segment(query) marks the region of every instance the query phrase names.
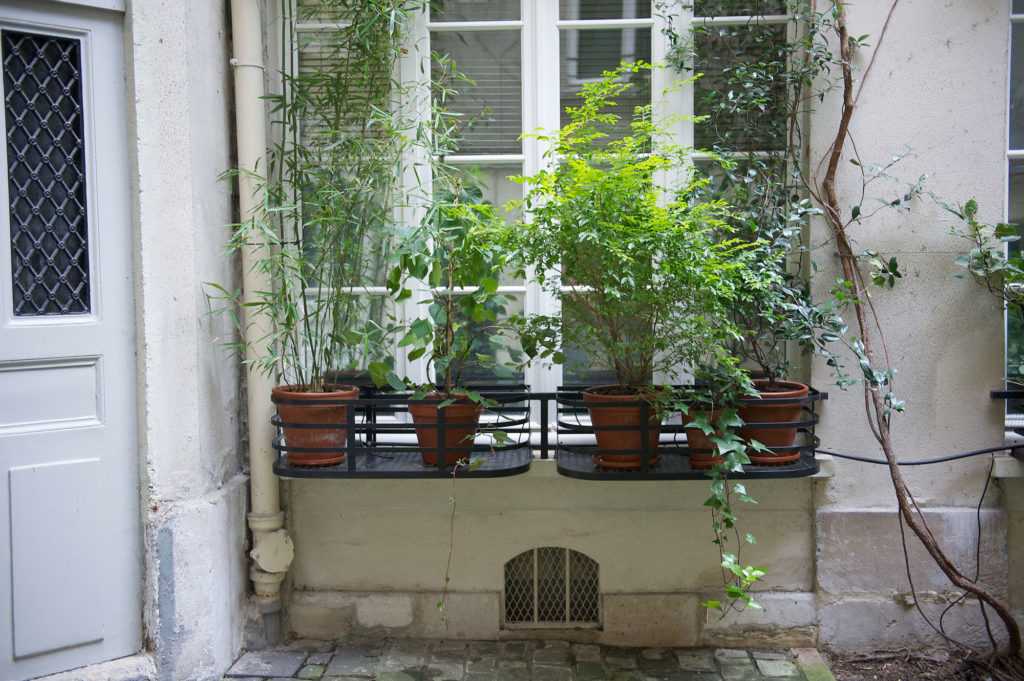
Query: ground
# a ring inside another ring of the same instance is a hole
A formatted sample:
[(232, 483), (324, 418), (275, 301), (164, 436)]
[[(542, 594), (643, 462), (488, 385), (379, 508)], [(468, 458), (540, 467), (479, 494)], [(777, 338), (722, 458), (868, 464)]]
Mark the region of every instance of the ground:
[(587, 644), (572, 644), (562, 641), (514, 641), (490, 642), (392, 640), (381, 643), (335, 645), (331, 644), (299, 643), (278, 649), (244, 653), (225, 677), (226, 681), (294, 680), (353, 681), (481, 681), (834, 681), (815, 653), (809, 662), (804, 652), (799, 656), (790, 651), (764, 651), (688, 649), (617, 648)]
[(970, 664), (964, 654), (956, 651), (937, 648), (917, 651), (904, 650), (854, 654), (827, 654), (829, 663), (837, 681), (990, 681), (1007, 678), (1021, 678), (1019, 666), (1014, 677), (1007, 668), (1001, 668), (999, 674), (992, 674), (983, 659), (977, 664)]

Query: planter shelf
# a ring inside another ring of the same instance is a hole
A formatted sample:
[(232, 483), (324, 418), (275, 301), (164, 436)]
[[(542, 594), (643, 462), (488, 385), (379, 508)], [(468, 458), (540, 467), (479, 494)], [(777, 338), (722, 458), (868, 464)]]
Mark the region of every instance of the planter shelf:
[[(416, 436), (416, 428), (409, 417), (410, 396), (363, 387), (358, 399), (345, 401), (345, 419), (338, 423), (289, 423), (275, 415), (272, 421), (277, 430), (272, 445), (278, 453), (273, 471), (282, 478), (324, 479), (365, 478), (399, 479), (488, 478), (518, 475), (528, 471), (534, 458), (555, 458), (558, 472), (569, 477), (591, 480), (664, 480), (707, 479), (707, 471), (691, 468), (683, 421), (676, 417), (658, 426), (661, 440), (655, 460), (650, 451), (636, 451), (641, 463), (639, 470), (605, 470), (594, 464), (594, 429), (589, 420), (580, 388), (569, 387), (546, 393), (528, 391), (524, 386), (477, 386), (477, 390), (492, 402), (486, 409), (467, 467), (424, 465)], [(828, 396), (813, 389), (808, 396), (799, 400), (802, 410), (801, 421), (760, 426), (798, 429), (798, 439), (792, 447), (774, 448), (780, 452), (800, 452), (799, 460), (790, 464), (770, 466), (749, 465), (734, 478), (776, 478), (812, 476), (819, 471), (814, 451), (818, 443), (813, 431), (817, 422), (816, 403)], [(339, 429), (347, 434), (345, 447), (318, 449), (289, 447), (283, 433), (285, 428)], [(289, 462), (288, 452), (344, 454), (344, 462), (327, 466), (301, 466)], [(435, 427), (440, 430), (448, 427), (443, 417)], [(505, 438), (493, 439), (493, 432), (505, 432)], [(444, 447), (438, 447), (439, 460), (444, 461)], [(555, 418), (556, 428), (549, 428), (551, 417)], [(647, 434), (642, 432), (641, 441), (648, 443)]]

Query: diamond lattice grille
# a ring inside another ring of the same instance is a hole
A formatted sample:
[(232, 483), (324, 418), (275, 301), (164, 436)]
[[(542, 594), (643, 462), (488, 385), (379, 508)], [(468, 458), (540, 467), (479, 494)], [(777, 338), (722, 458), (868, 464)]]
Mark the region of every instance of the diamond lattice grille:
[(9, 31), (1, 31), (4, 93), (14, 313), (18, 316), (88, 313), (90, 309), (86, 200), (80, 41), (66, 38)]
[(543, 547), (522, 553), (505, 563), (505, 624), (569, 625), (598, 624), (600, 620), (599, 571), (597, 562), (579, 552), (559, 547)]

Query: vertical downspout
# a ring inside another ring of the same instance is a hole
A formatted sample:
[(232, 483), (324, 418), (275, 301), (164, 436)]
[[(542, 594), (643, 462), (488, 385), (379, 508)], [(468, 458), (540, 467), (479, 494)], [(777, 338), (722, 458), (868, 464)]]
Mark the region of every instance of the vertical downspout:
[[(250, 571), (258, 604), (264, 615), (280, 612), (280, 588), (293, 557), (293, 545), (284, 528), (284, 514), (281, 508), (279, 483), (272, 469), (275, 453), (271, 446), (274, 430), (270, 422), (272, 407), (269, 399), (273, 385), (272, 378), (254, 369), (250, 361), (247, 379), (247, 415), (250, 467), (251, 511), (248, 515), (248, 524), (253, 536)], [(266, 168), (264, 157), (267, 146), (263, 41), (260, 0), (230, 0), (233, 47), (232, 65), (234, 76), (240, 220), (260, 219), (263, 208), (261, 184)], [(267, 245), (253, 244), (242, 251), (243, 294), (247, 302), (254, 292), (270, 290), (273, 284), (268, 276), (253, 267)], [(244, 320), (247, 339), (263, 339), (269, 336), (269, 320), (262, 316)], [(247, 343), (246, 357), (249, 361), (267, 353), (265, 348), (257, 343)], [(272, 639), (277, 636), (278, 626), (267, 626)]]

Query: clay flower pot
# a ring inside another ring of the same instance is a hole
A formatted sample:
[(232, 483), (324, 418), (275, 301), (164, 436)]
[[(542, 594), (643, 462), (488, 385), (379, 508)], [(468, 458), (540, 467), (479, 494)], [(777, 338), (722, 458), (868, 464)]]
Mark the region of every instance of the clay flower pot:
[[(598, 451), (594, 458), (595, 465), (602, 468), (625, 470), (640, 470), (643, 445), (642, 422), (642, 407), (638, 405), (616, 407), (592, 406), (608, 404), (637, 402), (643, 399), (640, 393), (617, 386), (599, 386), (583, 391), (583, 401), (588, 407), (592, 424), (594, 425)], [(648, 445), (651, 456), (649, 463), (654, 466), (658, 460), (657, 454), (660, 435), (660, 419), (653, 406), (648, 408)], [(599, 429), (613, 426), (628, 427), (623, 430), (603, 430)], [(628, 454), (616, 454), (621, 451), (632, 452)]]
[[(702, 429), (695, 427), (687, 427), (685, 430), (689, 452), (690, 467), (699, 470), (706, 470), (724, 461), (723, 457), (716, 454), (716, 446), (709, 438)], [(696, 417), (707, 412), (691, 411), (689, 415), (683, 415), (683, 424), (692, 422)], [(716, 424), (721, 412), (715, 409), (709, 416), (711, 424)]]
[[(331, 386), (336, 389), (329, 392), (302, 392), (299, 386), (285, 385), (272, 388), (272, 401), (276, 404), (279, 417), (284, 424), (342, 424), (346, 423), (348, 406), (341, 404), (324, 404), (324, 402), (337, 402), (343, 400), (356, 400), (359, 396), (359, 389), (352, 386)], [(291, 451), (291, 448), (308, 448), (339, 449), (347, 446), (347, 428), (297, 428), (284, 425), (283, 430), (289, 465), (302, 466), (328, 466), (345, 462), (345, 453), (336, 451)]]
[[(759, 428), (756, 423), (765, 423), (800, 422), (803, 418), (802, 413), (803, 403), (788, 401), (807, 397), (810, 388), (802, 383), (787, 381), (776, 381), (774, 385), (770, 385), (768, 379), (756, 379), (754, 384), (761, 394), (761, 398), (744, 399), (738, 411), (739, 416), (746, 423), (740, 430), (740, 435), (747, 440), (755, 439), (768, 447), (781, 448), (794, 447), (797, 435), (797, 427), (787, 428)], [(761, 465), (781, 465), (797, 461), (800, 455), (799, 451), (771, 452), (757, 452), (752, 450), (747, 453), (752, 462)], [(785, 400), (788, 402), (773, 405), (773, 401)]]
[[(441, 447), (444, 448), (444, 467), (452, 466), (462, 459), (467, 459), (471, 455), (482, 409), (480, 404), (473, 402), (463, 395), (452, 395), (456, 401), (439, 409), (436, 405), (424, 403), (410, 404), (408, 408), (413, 420), (423, 462), (427, 466), (437, 466)], [(448, 397), (436, 392), (426, 395), (425, 400), (440, 402)], [(441, 432), (437, 426), (442, 411), (445, 419), (443, 440), (440, 439)]]

